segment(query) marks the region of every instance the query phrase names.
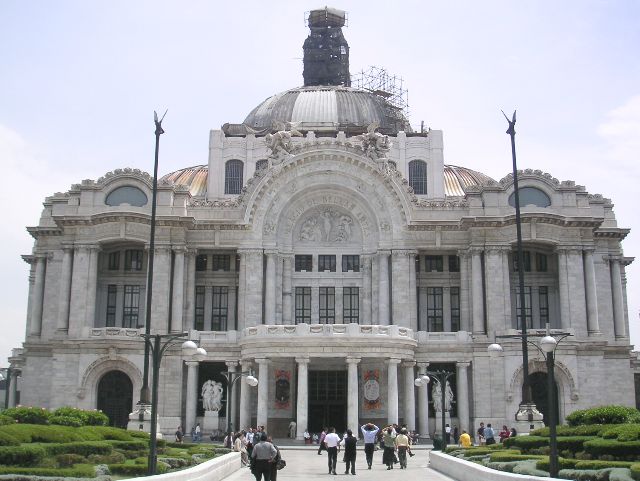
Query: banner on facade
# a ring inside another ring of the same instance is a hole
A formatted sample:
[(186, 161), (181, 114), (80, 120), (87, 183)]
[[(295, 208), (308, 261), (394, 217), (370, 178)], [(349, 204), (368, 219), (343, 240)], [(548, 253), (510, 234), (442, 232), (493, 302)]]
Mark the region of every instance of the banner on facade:
[(374, 410), (380, 408), (380, 395), (379, 374), (379, 370), (369, 370), (365, 371), (363, 377), (364, 383), (363, 387), (364, 401), (364, 410)]
[(290, 389), (291, 371), (285, 370), (281, 370), (275, 369), (275, 376), (276, 385), (275, 394), (275, 409), (290, 409)]

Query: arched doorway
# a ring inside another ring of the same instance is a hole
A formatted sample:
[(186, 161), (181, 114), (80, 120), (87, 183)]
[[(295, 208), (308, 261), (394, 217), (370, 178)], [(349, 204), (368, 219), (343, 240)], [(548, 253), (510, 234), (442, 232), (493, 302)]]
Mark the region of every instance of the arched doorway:
[(101, 378), (98, 387), (98, 397), (97, 408), (105, 413), (109, 418), (109, 422), (111, 426), (126, 428), (128, 421), (128, 416), (132, 411), (133, 385), (129, 377), (121, 371), (114, 370), (107, 373)]
[[(549, 423), (548, 383), (546, 372), (535, 372), (529, 375), (529, 382), (531, 387), (532, 399), (537, 408), (543, 415), (543, 421), (547, 426)], [(555, 407), (556, 417), (558, 417), (558, 387), (556, 382), (554, 385), (554, 391), (553, 400)]]

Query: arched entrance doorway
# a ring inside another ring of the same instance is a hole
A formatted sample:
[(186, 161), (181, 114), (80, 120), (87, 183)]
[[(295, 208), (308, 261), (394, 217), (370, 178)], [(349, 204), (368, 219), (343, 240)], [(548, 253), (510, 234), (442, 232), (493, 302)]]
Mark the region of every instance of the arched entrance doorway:
[[(547, 426), (549, 423), (548, 383), (546, 372), (536, 372), (529, 375), (529, 382), (531, 387), (532, 399), (537, 408), (543, 415), (543, 421)], [(556, 382), (554, 385), (554, 390), (553, 401), (555, 405), (555, 409), (556, 417), (558, 417), (558, 387)]]
[(105, 413), (109, 418), (109, 422), (111, 426), (126, 428), (128, 421), (128, 416), (132, 411), (133, 385), (129, 377), (121, 371), (114, 370), (107, 373), (101, 378), (98, 387), (98, 397), (97, 408)]

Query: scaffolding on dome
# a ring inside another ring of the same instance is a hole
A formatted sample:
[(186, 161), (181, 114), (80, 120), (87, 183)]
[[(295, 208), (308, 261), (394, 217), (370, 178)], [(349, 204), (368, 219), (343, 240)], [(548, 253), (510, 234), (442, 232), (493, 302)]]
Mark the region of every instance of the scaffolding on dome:
[(363, 70), (351, 76), (351, 86), (357, 88), (369, 91), (384, 98), (389, 104), (403, 113), (407, 119), (409, 115), (408, 91), (404, 86), (404, 82), (403, 78), (398, 76), (389, 74), (384, 68), (375, 66), (370, 66), (367, 70)]

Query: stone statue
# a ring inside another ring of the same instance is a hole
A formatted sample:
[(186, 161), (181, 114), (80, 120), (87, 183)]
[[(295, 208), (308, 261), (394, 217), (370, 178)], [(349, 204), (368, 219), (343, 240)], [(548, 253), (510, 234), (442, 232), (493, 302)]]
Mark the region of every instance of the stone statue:
[(277, 131), (272, 134), (270, 133), (265, 136), (265, 140), (267, 147), (271, 152), (268, 157), (269, 167), (279, 164), (292, 154), (293, 144), (291, 141), (292, 136), (298, 137), (303, 135), (297, 129), (297, 125), (290, 122), (285, 123), (281, 122), (274, 122), (273, 128)]
[(453, 392), (450, 384), (447, 380), (446, 384), (445, 397), (445, 410), (450, 412), (451, 410), (453, 399), (454, 397)]
[(222, 395), (224, 390), (222, 384), (223, 383), (212, 381), (213, 380), (208, 380), (203, 384), (202, 389), (203, 407), (205, 411), (219, 411), (222, 406)]
[[(442, 412), (442, 394), (440, 382), (436, 381), (433, 386), (432, 391), (432, 395), (434, 410), (437, 412)], [(447, 381), (445, 385), (445, 400), (444, 411), (450, 412), (453, 399), (453, 392), (450, 383)]]
[(362, 143), (362, 148), (366, 156), (372, 160), (380, 164), (379, 167), (386, 167), (387, 161), (387, 156), (392, 144), (389, 140), (388, 136), (375, 131), (380, 126), (376, 121), (368, 126), (367, 133), (359, 136)]

